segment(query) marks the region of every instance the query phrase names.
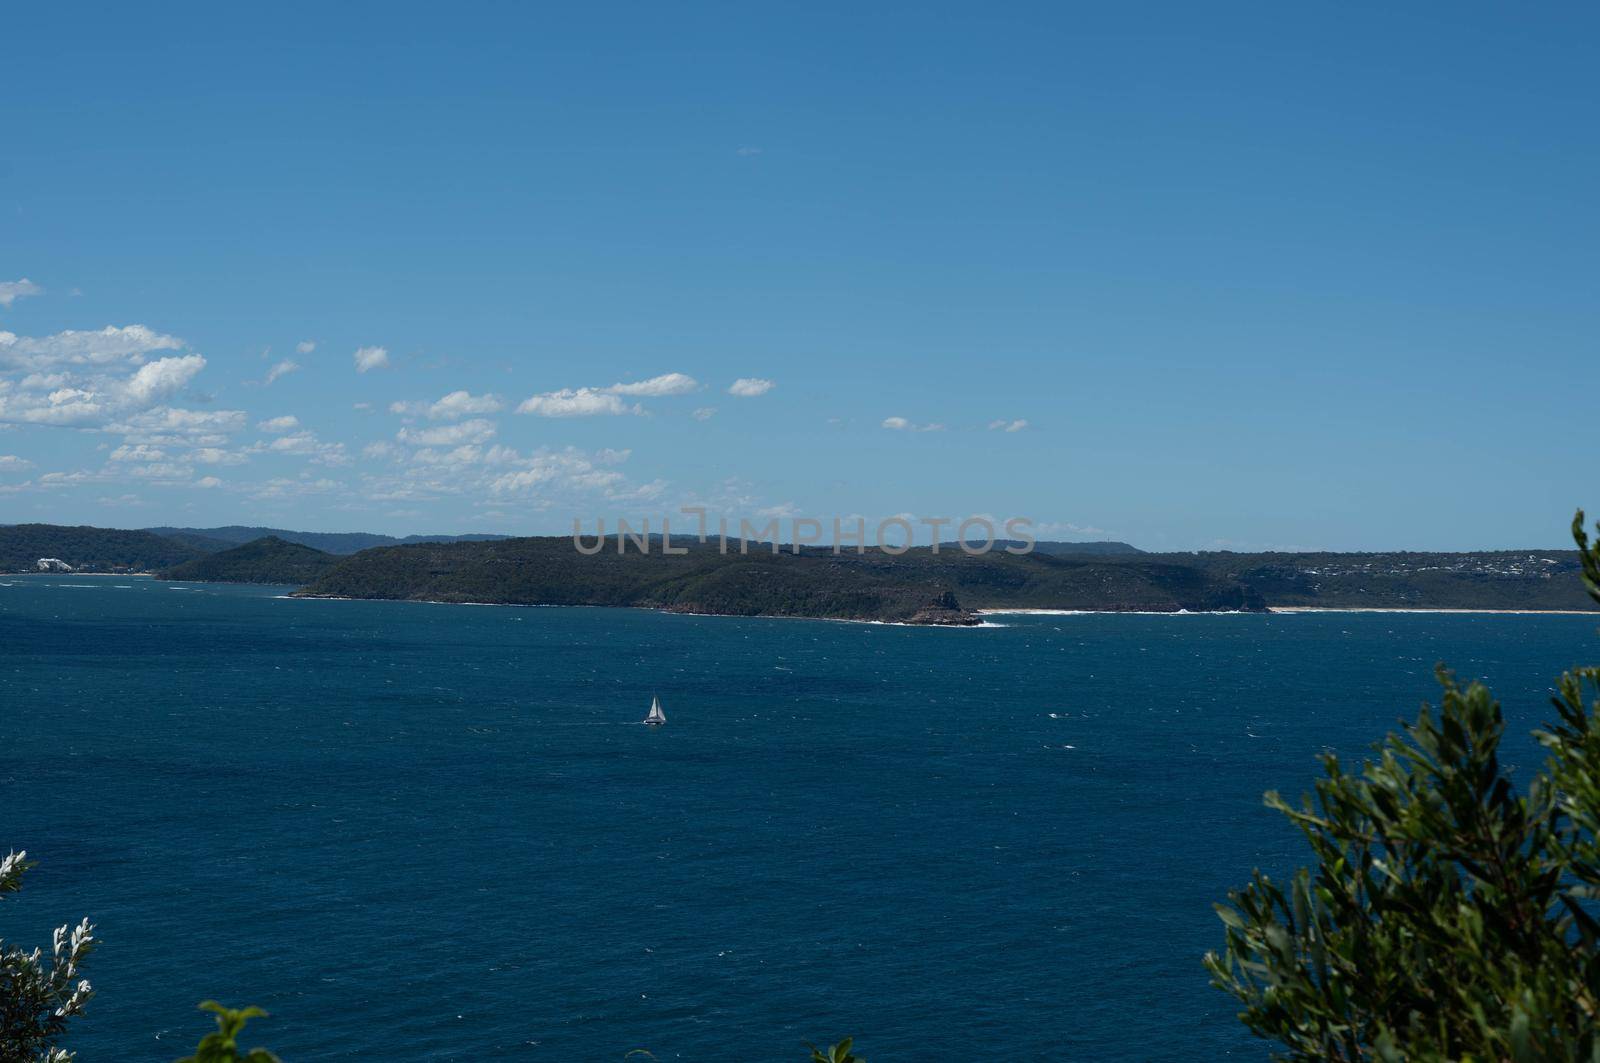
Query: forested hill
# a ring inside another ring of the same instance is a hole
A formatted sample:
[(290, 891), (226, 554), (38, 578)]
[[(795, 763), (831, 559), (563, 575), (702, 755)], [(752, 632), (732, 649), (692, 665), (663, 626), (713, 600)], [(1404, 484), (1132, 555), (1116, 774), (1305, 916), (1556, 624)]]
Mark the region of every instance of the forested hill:
[(211, 528), (159, 527), (144, 529), (153, 533), (202, 545), (208, 542), (217, 544), (214, 549), (220, 550), (270, 537), (306, 546), (330, 554), (346, 555), (376, 547), (425, 542), (489, 541), (506, 538), (508, 536), (484, 534), (452, 535), (417, 535), (401, 537), (361, 532), (336, 533), (326, 532), (307, 532), (273, 528), (244, 526), (224, 526)]
[[(33, 572), (48, 557), (82, 572), (153, 572), (181, 579), (280, 583), (306, 587), (309, 593), (353, 597), (547, 604), (635, 605), (700, 612), (962, 622), (978, 609), (1207, 610), (1263, 607), (1592, 610), (1578, 579), (1578, 554), (1571, 550), (1428, 553), (1142, 553), (1123, 543), (1041, 543), (1031, 555), (1015, 556), (1000, 548), (975, 558), (948, 543), (936, 554), (923, 547), (898, 556), (875, 550), (859, 555), (815, 548), (774, 558), (765, 545), (723, 556), (713, 544), (677, 539), (690, 553), (664, 556), (657, 536), (648, 555), (616, 555), (614, 541), (594, 558), (579, 554), (568, 537), (529, 538), (465, 537), (465, 541), (394, 544), (387, 536), (312, 533), (260, 536), (236, 546), (217, 536), (254, 530), (245, 528), (149, 531), (30, 524), (0, 526), (0, 572)], [(302, 542), (330, 538), (344, 551), (369, 538), (389, 543), (349, 556)]]
[(269, 536), (239, 546), (193, 559), (158, 572), (157, 577), (164, 580), (281, 584), (298, 586), (311, 583), (340, 562), (335, 555)]
[(1335, 608), (1447, 608), (1470, 609), (1587, 610), (1596, 608), (1580, 584), (1580, 559), (1576, 550), (1523, 550), (1519, 551), (1318, 553), (1243, 553), (1221, 552), (1149, 554), (1144, 557), (1192, 567), (1215, 577), (1243, 582), (1255, 589), (1272, 605)]
[(1184, 566), (1128, 561), (1117, 564), (1040, 554), (1016, 556), (998, 550), (977, 557), (958, 551), (919, 548), (898, 556), (874, 549), (860, 555), (815, 548), (774, 556), (766, 546), (752, 544), (749, 554), (719, 552), (715, 544), (692, 544), (684, 554), (618, 554), (612, 546), (590, 557), (576, 551), (569, 536), (474, 543), (421, 544), (366, 551), (337, 564), (302, 593), (317, 596), (518, 604), (638, 606), (699, 613), (800, 616), (938, 623), (971, 623), (973, 610), (999, 607), (1166, 611), (1262, 608), (1262, 600), (1243, 585)]
[(202, 552), (192, 545), (144, 531), (38, 524), (0, 525), (0, 572), (37, 572), (40, 559), (57, 559), (76, 571), (99, 572), (144, 572), (173, 565), (197, 556)]

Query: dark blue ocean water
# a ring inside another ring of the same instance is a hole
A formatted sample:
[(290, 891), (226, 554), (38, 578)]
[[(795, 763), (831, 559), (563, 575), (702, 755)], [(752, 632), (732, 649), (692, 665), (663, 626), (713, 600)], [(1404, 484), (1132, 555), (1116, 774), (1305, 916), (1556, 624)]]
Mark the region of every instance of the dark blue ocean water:
[[(22, 896), (0, 903), (0, 937), (46, 943), (52, 925), (89, 914), (104, 941), (89, 971), (100, 993), (70, 1043), (85, 1061), (169, 1061), (189, 1051), (207, 1026), (193, 1005), (204, 996), (269, 1008), (256, 1037), (289, 1060), (615, 1060), (639, 1046), (666, 1060), (801, 1060), (801, 1041), (854, 1035), (870, 1059), (1265, 1060), (1198, 963), (1220, 937), (1210, 905), (1258, 865), (1286, 871), (1301, 851), (1259, 799), (1264, 788), (1304, 789), (1321, 748), (1356, 753), (1432, 693), (1436, 659), (1492, 681), (1519, 732), (1543, 719), (1550, 680), (1565, 666), (1600, 657), (1593, 618), (1399, 615), (1024, 616), (978, 631), (679, 616), (620, 610), (495, 608), (287, 600), (270, 588), (174, 587), (142, 580), (29, 576), (0, 587), (0, 842), (41, 860)], [(637, 725), (655, 691), (672, 721), (659, 731)], [(1533, 764), (1532, 746), (1519, 739), (1511, 759)]]

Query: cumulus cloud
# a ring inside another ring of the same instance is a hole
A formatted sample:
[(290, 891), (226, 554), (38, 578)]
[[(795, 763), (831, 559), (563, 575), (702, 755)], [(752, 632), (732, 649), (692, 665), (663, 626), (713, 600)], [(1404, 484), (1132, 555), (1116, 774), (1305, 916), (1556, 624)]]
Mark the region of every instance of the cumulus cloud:
[(13, 455), (0, 455), (0, 472), (11, 471), (20, 471), (33, 467), (34, 463), (19, 456)]
[(172, 393), (186, 384), (205, 367), (207, 361), (197, 353), (179, 357), (166, 357), (142, 365), (124, 385), (127, 398), (137, 405), (147, 405), (156, 399)]
[(192, 485), (197, 488), (208, 489), (214, 489), (222, 486), (223, 481), (214, 476), (205, 476), (194, 481)]
[(493, 423), (484, 419), (474, 419), (453, 424), (424, 429), (401, 429), (396, 436), (400, 442), (416, 446), (454, 446), (464, 444), (481, 444), (493, 437), (496, 430)]
[(135, 477), (163, 484), (172, 484), (187, 481), (193, 476), (194, 468), (186, 464), (173, 462), (156, 462), (156, 463), (130, 467), (129, 472)]
[(1000, 430), (1010, 433), (1020, 432), (1029, 426), (1029, 422), (1024, 419), (1009, 420), (1003, 419), (996, 419), (988, 424), (988, 430)]
[(464, 389), (449, 393), (430, 405), (426, 411), (428, 418), (436, 420), (453, 420), (461, 417), (485, 414), (498, 413), (504, 408), (504, 402), (499, 396), (492, 394), (474, 396)]
[(243, 463), (246, 459), (244, 455), (218, 447), (200, 447), (188, 452), (187, 459), (209, 465), (235, 465)]
[(614, 489), (625, 482), (623, 473), (604, 467), (606, 457), (617, 452), (603, 452), (599, 455), (589, 455), (573, 447), (559, 451), (543, 450), (517, 462), (521, 467), (496, 475), (488, 484), (490, 492), (496, 495), (510, 495), (525, 494), (540, 488), (556, 488), (581, 492), (606, 491)]
[(364, 346), (354, 351), (353, 362), (358, 372), (365, 373), (375, 369), (389, 367), (389, 358), (387, 349), (381, 346)]
[(702, 407), (694, 410), (691, 415), (694, 419), (701, 421), (706, 421), (712, 418), (716, 412), (716, 408), (712, 407)]
[(770, 380), (757, 378), (739, 378), (727, 390), (728, 394), (739, 397), (756, 397), (767, 393), (775, 387), (775, 382)]
[(269, 442), (258, 442), (249, 448), (250, 452), (284, 456), (305, 457), (319, 464), (334, 466), (347, 464), (349, 460), (344, 444), (324, 442), (312, 431), (302, 430), (285, 435), (281, 435)]
[(246, 416), (243, 411), (229, 410), (200, 411), (162, 406), (134, 414), (107, 426), (107, 430), (124, 436), (130, 442), (145, 442), (160, 445), (188, 445), (208, 447), (222, 447), (229, 436), (246, 428)]
[(546, 417), (576, 417), (602, 415), (618, 415), (643, 412), (641, 407), (624, 403), (617, 395), (593, 388), (580, 388), (562, 390), (533, 396), (523, 401), (517, 408), (518, 414), (533, 414)]
[(82, 331), (70, 330), (43, 337), (23, 337), (0, 331), (0, 424), (46, 425), (122, 434), (126, 445), (222, 446), (228, 434), (243, 426), (243, 414), (233, 411), (212, 411), (202, 414), (167, 406), (171, 396), (192, 382), (208, 362), (197, 352), (151, 357), (165, 351), (182, 350), (184, 341), (137, 324)]
[(642, 381), (617, 383), (604, 387), (585, 387), (564, 389), (532, 396), (519, 405), (517, 413), (550, 417), (572, 417), (608, 415), (643, 414), (643, 406), (623, 402), (622, 397), (666, 397), (684, 395), (699, 389), (700, 385), (694, 378), (682, 373), (672, 372)]
[(46, 371), (66, 366), (102, 366), (122, 362), (141, 363), (146, 355), (154, 351), (180, 349), (186, 345), (179, 338), (158, 333), (141, 324), (120, 327), (112, 326), (96, 331), (69, 330), (43, 337), (20, 337), (10, 332), (0, 331), (0, 368)]
[(936, 423), (924, 424), (918, 424), (899, 416), (891, 416), (884, 419), (880, 426), (888, 430), (915, 432), (929, 432), (940, 431), (944, 430), (944, 425)]
[(152, 462), (165, 460), (167, 456), (166, 452), (159, 448), (148, 444), (141, 444), (133, 445), (125, 444), (118, 447), (109, 454), (109, 460), (116, 462)]
[(300, 423), (295, 415), (283, 415), (258, 422), (257, 427), (262, 431), (275, 434), (289, 432), (299, 427)]
[(16, 281), (0, 281), (0, 307), (10, 308), (16, 299), (31, 296), (35, 296), (43, 293), (44, 289), (27, 278), (22, 278)]
[(661, 397), (681, 395), (696, 391), (699, 386), (698, 382), (688, 375), (676, 372), (672, 372), (642, 381), (630, 383), (617, 383), (601, 390), (609, 394), (638, 397)]
[(71, 377), (65, 373), (32, 373), (23, 377), (18, 386), (26, 390), (48, 390), (58, 388), (66, 385)]
[(303, 340), (296, 344), (296, 352), (302, 355), (310, 354), (315, 350), (317, 345), (315, 341), (311, 340)]
[(299, 364), (292, 360), (283, 360), (273, 365), (267, 372), (264, 382), (268, 386), (281, 377), (300, 369)]

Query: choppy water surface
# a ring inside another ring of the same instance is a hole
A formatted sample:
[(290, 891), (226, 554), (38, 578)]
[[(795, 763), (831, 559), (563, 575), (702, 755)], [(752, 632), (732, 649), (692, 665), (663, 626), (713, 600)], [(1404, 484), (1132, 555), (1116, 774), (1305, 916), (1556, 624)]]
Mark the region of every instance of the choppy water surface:
[[(0, 904), (0, 937), (46, 944), (51, 925), (88, 913), (105, 941), (90, 970), (100, 994), (71, 1042), (85, 1061), (169, 1061), (191, 1049), (208, 1022), (192, 1008), (204, 996), (269, 1008), (255, 1032), (288, 1060), (616, 1059), (639, 1046), (664, 1059), (803, 1059), (802, 1040), (854, 1035), (869, 1058), (1265, 1059), (1198, 964), (1221, 937), (1209, 906), (1257, 865), (1286, 870), (1301, 852), (1259, 800), (1262, 789), (1304, 790), (1323, 747), (1354, 754), (1432, 694), (1436, 659), (1493, 682), (1519, 734), (1545, 718), (1547, 689), (1561, 668), (1600, 657), (1593, 618), (1453, 615), (1024, 616), (978, 631), (679, 616), (620, 610), (484, 608), (281, 599), (279, 590), (56, 576), (5, 579), (0, 586), (0, 842), (42, 860), (23, 895)], [(660, 693), (670, 725), (639, 727), (652, 693)], [(1520, 737), (1510, 759), (1536, 762)]]

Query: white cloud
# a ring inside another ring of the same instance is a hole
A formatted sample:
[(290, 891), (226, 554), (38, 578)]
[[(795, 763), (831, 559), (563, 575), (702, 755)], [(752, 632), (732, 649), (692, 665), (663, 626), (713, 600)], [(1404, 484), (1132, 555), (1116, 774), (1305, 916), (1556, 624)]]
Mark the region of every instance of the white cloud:
[(228, 436), (246, 427), (246, 416), (243, 411), (231, 410), (201, 411), (162, 406), (134, 414), (121, 421), (107, 425), (105, 430), (124, 435), (129, 442), (144, 442), (162, 445), (187, 445), (218, 448), (225, 443)]
[(216, 447), (201, 447), (188, 452), (187, 459), (209, 465), (234, 465), (241, 464), (246, 461), (245, 455)]
[(270, 441), (253, 444), (248, 450), (252, 453), (263, 453), (310, 458), (315, 463), (332, 466), (344, 465), (349, 462), (344, 444), (322, 442), (313, 431), (303, 430), (287, 435), (282, 435)]
[(601, 455), (588, 455), (574, 448), (559, 451), (540, 451), (519, 462), (522, 467), (496, 476), (488, 485), (490, 492), (497, 495), (526, 494), (536, 489), (588, 492), (609, 492), (626, 482), (622, 473), (600, 467), (604, 462)]
[(427, 408), (427, 416), (431, 419), (454, 419), (462, 417), (482, 414), (499, 413), (504, 407), (504, 403), (498, 395), (488, 394), (474, 396), (464, 390), (457, 390), (446, 395)]
[(33, 467), (34, 463), (17, 455), (0, 455), (0, 471), (19, 471)]
[(52, 487), (71, 487), (81, 483), (90, 481), (95, 478), (87, 472), (80, 470), (69, 473), (55, 472), (43, 474), (37, 481), (41, 486)]
[(265, 432), (277, 434), (289, 432), (299, 427), (300, 423), (295, 415), (283, 415), (258, 422), (257, 428)]
[(150, 464), (132, 467), (129, 471), (133, 476), (166, 484), (189, 480), (193, 476), (194, 468), (185, 464), (170, 462), (158, 462)]
[(999, 419), (989, 422), (988, 430), (1002, 430), (1009, 433), (1020, 432), (1029, 426), (1029, 422), (1024, 419), (1009, 420), (1003, 419)]
[(757, 378), (739, 378), (727, 390), (728, 394), (740, 397), (754, 397), (766, 394), (775, 387), (775, 382), (770, 380)]
[(206, 476), (194, 481), (192, 486), (204, 489), (213, 489), (222, 486), (223, 481), (214, 476)]
[(884, 419), (881, 423), (881, 427), (895, 431), (928, 432), (943, 431), (944, 425), (936, 423), (924, 424), (917, 424), (903, 417), (892, 416)]
[(381, 346), (366, 346), (358, 349), (354, 352), (353, 358), (354, 364), (358, 372), (365, 373), (374, 369), (389, 367), (389, 359), (387, 349)]
[(266, 375), (264, 383), (268, 386), (281, 377), (300, 369), (299, 364), (292, 360), (283, 360), (273, 365)]
[(562, 390), (533, 396), (523, 401), (516, 410), (520, 414), (534, 414), (546, 417), (576, 417), (600, 415), (618, 415), (643, 412), (639, 405), (629, 406), (616, 395), (592, 388)]
[(143, 406), (180, 388), (186, 384), (205, 367), (206, 360), (197, 354), (178, 357), (166, 357), (142, 365), (124, 385), (126, 396), (135, 404)]
[(661, 397), (683, 395), (697, 390), (700, 384), (687, 374), (672, 372), (642, 381), (630, 383), (618, 383), (600, 390), (609, 394), (637, 397)]
[(715, 407), (701, 407), (693, 411), (691, 415), (694, 419), (701, 421), (706, 421), (712, 418), (717, 411)]
[(564, 389), (533, 396), (519, 404), (517, 412), (548, 417), (572, 417), (608, 415), (643, 414), (643, 407), (624, 403), (621, 397), (666, 397), (684, 395), (699, 389), (700, 385), (691, 377), (682, 373), (672, 372), (642, 381), (615, 384), (605, 387), (586, 387)]
[(385, 441), (376, 441), (365, 446), (362, 452), (365, 457), (372, 458), (382, 458), (390, 455), (396, 450), (393, 445)]
[(28, 390), (47, 390), (59, 388), (66, 385), (71, 377), (65, 373), (31, 373), (21, 380), (19, 386)]
[(19, 298), (38, 295), (43, 293), (44, 289), (40, 286), (26, 278), (15, 281), (0, 281), (0, 307), (10, 308), (14, 301)]
[[(183, 348), (183, 341), (137, 325), (89, 331), (65, 331), (38, 339), (0, 331), (0, 423), (51, 425), (118, 432), (122, 422), (136, 418), (192, 381), (207, 365), (205, 357), (195, 353), (150, 359), (151, 353)], [(7, 373), (23, 373), (20, 380)]]
[(482, 444), (494, 436), (496, 429), (492, 422), (482, 419), (474, 419), (454, 424), (425, 429), (401, 429), (396, 436), (400, 442), (417, 446), (454, 446), (467, 443)]
[(109, 460), (116, 462), (152, 462), (165, 460), (167, 456), (166, 452), (148, 444), (139, 444), (135, 445), (123, 444), (110, 453)]
[(302, 355), (310, 354), (315, 350), (317, 345), (315, 341), (311, 340), (303, 340), (296, 344), (296, 352)]
[(157, 333), (141, 324), (122, 327), (109, 326), (97, 331), (65, 331), (44, 337), (20, 337), (10, 332), (0, 331), (0, 368), (45, 371), (65, 366), (99, 366), (122, 362), (141, 363), (144, 355), (152, 351), (180, 349), (186, 345), (179, 338)]

